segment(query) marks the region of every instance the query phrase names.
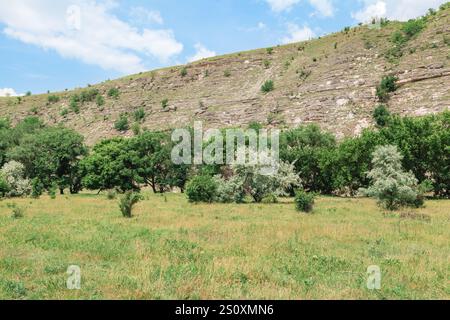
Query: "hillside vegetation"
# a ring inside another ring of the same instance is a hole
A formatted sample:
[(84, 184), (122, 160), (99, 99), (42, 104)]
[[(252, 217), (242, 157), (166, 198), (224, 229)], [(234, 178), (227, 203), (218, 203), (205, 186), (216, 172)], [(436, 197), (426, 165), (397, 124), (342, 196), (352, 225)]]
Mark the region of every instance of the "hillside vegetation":
[[(386, 22), (359, 26), (310, 41), (239, 53), (203, 60), (186, 65), (157, 70), (70, 91), (20, 97), (0, 98), (0, 117), (8, 117), (15, 123), (30, 115), (36, 115), (52, 126), (60, 123), (83, 134), (90, 146), (101, 139), (120, 135), (129, 136), (139, 129), (165, 129), (184, 126), (200, 119), (208, 127), (245, 126), (255, 121), (265, 125), (281, 127), (293, 127), (300, 124), (315, 123), (336, 134), (338, 138), (357, 134), (367, 127), (373, 125), (372, 113), (380, 99), (389, 98), (388, 104), (391, 111), (401, 115), (416, 116), (440, 112), (450, 108), (450, 7), (447, 3), (437, 12), (431, 12), (425, 17), (408, 23)], [(396, 88), (391, 93), (376, 90), (382, 79), (388, 76), (396, 77)]]

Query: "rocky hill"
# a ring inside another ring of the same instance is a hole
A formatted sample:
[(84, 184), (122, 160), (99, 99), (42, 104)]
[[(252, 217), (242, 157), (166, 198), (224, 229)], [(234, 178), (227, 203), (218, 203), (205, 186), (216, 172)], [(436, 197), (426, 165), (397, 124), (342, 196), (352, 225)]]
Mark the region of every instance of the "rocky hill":
[[(271, 126), (290, 127), (308, 123), (316, 123), (341, 137), (358, 134), (362, 129), (373, 125), (372, 112), (377, 104), (376, 87), (385, 75), (394, 75), (398, 77), (398, 90), (391, 94), (388, 104), (392, 112), (404, 115), (424, 115), (450, 109), (450, 5), (445, 8), (428, 17), (424, 29), (399, 47), (392, 42), (392, 35), (402, 28), (403, 23), (374, 24), (358, 26), (311, 41), (239, 53), (203, 60), (187, 65), (157, 70), (95, 85), (87, 89), (79, 89), (52, 94), (59, 98), (49, 100), (49, 95), (38, 95), (19, 98), (0, 98), (0, 117), (9, 117), (15, 122), (29, 115), (39, 116), (49, 124), (61, 123), (84, 134), (89, 145), (103, 138), (119, 135), (132, 135), (131, 130), (120, 132), (116, 130), (114, 124), (121, 115), (128, 113), (130, 122), (134, 121), (133, 112), (141, 108), (145, 111), (145, 120), (140, 124), (141, 128), (160, 129), (183, 127), (197, 120), (203, 121), (205, 127), (245, 126), (254, 121)], [(70, 101), (72, 96), (91, 89), (97, 89), (105, 101), (104, 105), (98, 106), (95, 100), (80, 104), (78, 114), (72, 110)], [(274, 82), (274, 90), (267, 93), (261, 92), (261, 87), (268, 79)], [(119, 98), (107, 96), (111, 88), (118, 88)]]

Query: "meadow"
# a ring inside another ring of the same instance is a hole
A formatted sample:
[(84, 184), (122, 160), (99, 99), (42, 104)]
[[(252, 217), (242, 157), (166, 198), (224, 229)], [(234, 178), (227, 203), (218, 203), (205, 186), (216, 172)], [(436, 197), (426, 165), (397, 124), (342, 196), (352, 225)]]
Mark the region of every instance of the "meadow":
[[(278, 204), (190, 204), (182, 194), (156, 195), (144, 192), (145, 199), (135, 207), (133, 219), (122, 218), (116, 200), (108, 200), (105, 195), (85, 194), (60, 196), (53, 200), (45, 196), (40, 199), (17, 199), (0, 201), (0, 299), (450, 299), (450, 201), (428, 201), (425, 208), (416, 210), (408, 209), (392, 214), (384, 214), (372, 199), (319, 198), (311, 215), (297, 213), (290, 198)], [(367, 290), (367, 271), (369, 265), (378, 265), (382, 272), (382, 290)], [(71, 264), (80, 266), (82, 274), (81, 290), (67, 290), (67, 269)], [(11, 217), (10, 203), (15, 203), (26, 211), (19, 220)]]

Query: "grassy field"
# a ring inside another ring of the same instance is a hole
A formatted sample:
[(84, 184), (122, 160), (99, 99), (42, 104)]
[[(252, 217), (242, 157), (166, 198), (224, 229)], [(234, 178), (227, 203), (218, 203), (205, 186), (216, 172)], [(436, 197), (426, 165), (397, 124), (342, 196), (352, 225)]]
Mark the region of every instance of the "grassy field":
[[(45, 197), (38, 200), (5, 200), (0, 203), (0, 299), (271, 299), (450, 299), (450, 201), (429, 201), (425, 209), (409, 210), (410, 216), (401, 218), (399, 214), (384, 216), (372, 200), (358, 199), (320, 198), (312, 216), (296, 213), (291, 202), (272, 205), (193, 205), (188, 203), (183, 195), (171, 194), (165, 196), (146, 194), (146, 200), (137, 205), (134, 218), (126, 219), (121, 216), (116, 200), (107, 200), (104, 195), (83, 194), (75, 196), (59, 196), (55, 201)], [(366, 288), (366, 270), (369, 265), (379, 265), (382, 271), (382, 290), (372, 292)], [(79, 265), (82, 272), (82, 290), (72, 291), (66, 288), (68, 265)], [(22, 219), (13, 219), (7, 204), (13, 202), (26, 209)]]

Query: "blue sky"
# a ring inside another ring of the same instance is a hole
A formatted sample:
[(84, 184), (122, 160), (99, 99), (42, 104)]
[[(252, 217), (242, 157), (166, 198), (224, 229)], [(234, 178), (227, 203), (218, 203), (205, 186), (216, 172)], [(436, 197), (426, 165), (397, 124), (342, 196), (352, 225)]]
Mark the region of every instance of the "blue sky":
[(170, 65), (179, 64), (211, 56), (305, 40), (340, 30), (344, 27), (369, 20), (373, 17), (387, 17), (391, 19), (404, 20), (424, 14), (429, 7), (439, 7), (445, 0), (284, 0), (146, 0), (58, 0), (0, 0), (0, 95), (13, 95), (28, 92), (38, 93), (68, 89), (119, 77), (125, 75)]

